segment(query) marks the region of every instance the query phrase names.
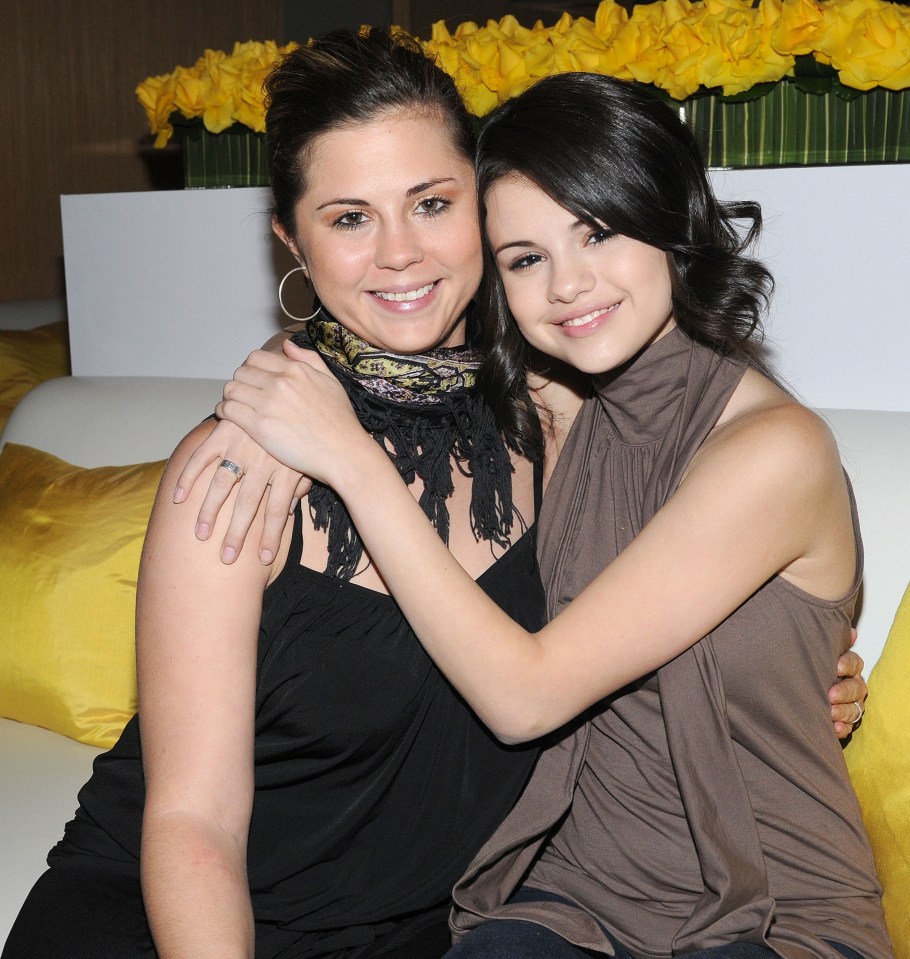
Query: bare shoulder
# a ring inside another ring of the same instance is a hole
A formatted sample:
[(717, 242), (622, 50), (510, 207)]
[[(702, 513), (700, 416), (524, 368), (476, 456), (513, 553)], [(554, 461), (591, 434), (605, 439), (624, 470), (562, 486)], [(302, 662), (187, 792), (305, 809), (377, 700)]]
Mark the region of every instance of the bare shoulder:
[(190, 456), (198, 447), (215, 429), (218, 421), (213, 417), (208, 417), (192, 429), (181, 439), (168, 460), (167, 468), (170, 472), (176, 469), (182, 470)]
[(751, 537), (766, 537), (784, 556), (778, 572), (806, 591), (829, 600), (840, 598), (850, 589), (855, 573), (854, 535), (847, 486), (834, 436), (821, 418), (764, 377), (750, 372), (732, 397), (727, 409), (692, 461), (680, 489), (685, 487), (690, 501), (727, 505), (726, 522), (735, 514), (752, 516)]
[(269, 352), (282, 353), (282, 343), (293, 335), (306, 329), (306, 324), (302, 322), (291, 324), (272, 336), (263, 344), (262, 349)]
[[(192, 454), (215, 429), (218, 421), (213, 418), (208, 418), (197, 425), (182, 438), (169, 457), (159, 487), (152, 516), (153, 521), (166, 505), (173, 506), (170, 495), (176, 481), (186, 466)], [(196, 515), (205, 493), (213, 469), (210, 465), (193, 486), (187, 499), (183, 505), (189, 504), (191, 508), (195, 505), (195, 511), (178, 509), (174, 514), (182, 518), (185, 512), (188, 520)]]
[(841, 474), (838, 448), (828, 425), (817, 414), (794, 399), (774, 383), (751, 369), (745, 375), (700, 453), (742, 458), (743, 469), (759, 468), (764, 475), (780, 480), (795, 472), (791, 479), (800, 485)]

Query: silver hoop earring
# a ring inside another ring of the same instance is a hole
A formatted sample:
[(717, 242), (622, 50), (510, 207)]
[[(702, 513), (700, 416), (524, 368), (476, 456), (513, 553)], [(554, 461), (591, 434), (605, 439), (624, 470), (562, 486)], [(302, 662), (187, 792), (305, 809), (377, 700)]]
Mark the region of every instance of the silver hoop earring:
[(305, 276), (307, 273), (306, 267), (299, 266), (290, 270), (281, 280), (278, 289), (278, 299), (279, 305), (285, 315), (289, 318), (298, 322), (306, 322), (314, 318), (321, 310), (321, 304), (317, 305), (316, 311), (309, 316), (301, 318), (290, 313), (285, 307), (282, 300), (283, 287), (289, 276), (298, 271), (303, 272)]

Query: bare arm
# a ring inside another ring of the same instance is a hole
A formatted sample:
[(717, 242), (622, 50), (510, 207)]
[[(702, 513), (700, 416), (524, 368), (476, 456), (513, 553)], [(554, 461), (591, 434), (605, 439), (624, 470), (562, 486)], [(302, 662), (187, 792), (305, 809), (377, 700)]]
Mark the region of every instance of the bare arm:
[[(246, 872), (246, 840), (253, 798), (253, 726), (257, 639), (262, 596), (268, 572), (253, 556), (227, 567), (220, 561), (216, 544), (195, 539), (192, 519), (202, 500), (201, 491), (189, 497), (190, 512), (172, 504), (169, 492), (187, 457), (213, 426), (208, 422), (195, 430), (179, 445), (166, 470), (150, 524), (141, 564), (137, 606), (137, 643), (140, 713), (147, 795), (143, 822), (141, 865), (142, 888), (152, 934), (161, 959), (250, 959), (253, 955), (253, 922)], [(252, 529), (260, 532), (261, 515)]]
[[(833, 441), (815, 416), (792, 404), (779, 404), (724, 429), (723, 438), (704, 446), (679, 490), (625, 551), (604, 570), (578, 598), (538, 634), (528, 634), (490, 601), (453, 559), (431, 529), (381, 449), (358, 427), (342, 390), (317, 365), (285, 348), (304, 363), (282, 364), (281, 358), (264, 356), (261, 371), (252, 369), (244, 382), (233, 382), (219, 410), (287, 461), (335, 487), (344, 500), (372, 556), (425, 647), (482, 718), (504, 740), (532, 739), (556, 728), (613, 691), (666, 662), (710, 631), (773, 575), (784, 570), (798, 585), (831, 599), (846, 591), (852, 575), (853, 552), (830, 540), (832, 527), (844, 539), (846, 495)], [(604, 609), (609, 609), (609, 631), (604, 630)], [(296, 403), (297, 416), (284, 415)]]

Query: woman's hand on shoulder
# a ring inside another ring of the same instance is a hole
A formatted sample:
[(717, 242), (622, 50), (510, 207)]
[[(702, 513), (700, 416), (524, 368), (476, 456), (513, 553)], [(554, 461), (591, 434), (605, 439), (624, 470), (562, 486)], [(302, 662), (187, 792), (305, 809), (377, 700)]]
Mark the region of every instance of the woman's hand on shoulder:
[(282, 463), (314, 479), (332, 485), (347, 472), (357, 469), (358, 454), (364, 452), (370, 457), (373, 448), (379, 449), (360, 424), (343, 388), (316, 353), (285, 341), (282, 356), (263, 351), (254, 352), (225, 387), (224, 399), (216, 408), (216, 414), (239, 427)]
[(298, 502), (311, 488), (311, 481), (274, 458), (235, 424), (222, 420), (205, 437), (188, 456), (174, 486), (173, 503), (183, 503), (205, 470), (213, 464), (233, 463), (241, 473), (223, 465), (215, 469), (198, 511), (195, 530), (199, 540), (207, 540), (229, 495), (235, 494), (230, 520), (221, 544), (221, 560), (231, 564), (240, 554), (260, 505), (265, 512), (259, 547), (259, 559), (264, 564), (269, 565), (276, 556), (288, 517)]

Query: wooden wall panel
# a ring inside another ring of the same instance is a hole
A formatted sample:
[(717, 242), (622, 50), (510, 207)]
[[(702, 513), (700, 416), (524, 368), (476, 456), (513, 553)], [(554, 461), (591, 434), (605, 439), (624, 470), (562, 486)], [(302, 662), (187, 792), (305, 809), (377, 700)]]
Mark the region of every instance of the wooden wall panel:
[[(445, 20), (451, 30), (461, 22), (470, 20), (483, 24), (489, 19), (498, 19), (512, 13), (523, 25), (532, 26), (538, 18), (547, 26), (556, 22), (564, 10), (575, 16), (593, 16), (598, 0), (395, 0), (394, 13), (401, 24), (421, 37), (429, 37), (429, 27), (438, 20)], [(621, 0), (630, 4), (632, 0)]]
[(59, 194), (145, 190), (157, 176), (168, 176), (166, 157), (156, 151), (151, 175), (142, 154), (148, 138), (145, 117), (132, 91), (146, 75), (169, 72), (178, 64), (192, 64), (205, 47), (228, 49), (236, 40), (283, 38), (283, 0), (18, 0), (2, 0), (3, 28), (0, 32), (0, 126), (4, 139), (0, 160), (0, 301), (63, 295), (62, 245), (59, 210)]
[[(177, 64), (191, 64), (206, 47), (229, 49), (236, 40), (284, 38), (283, 11), (286, 3), (308, 5), (314, 0), (57, 0), (0, 0), (3, 24), (0, 34), (0, 125), (4, 137), (0, 169), (0, 301), (60, 296), (64, 294), (59, 206), (59, 194), (130, 191), (179, 185), (179, 158), (177, 154), (151, 150), (144, 116), (132, 91), (146, 75), (170, 72)], [(511, 11), (524, 22), (555, 21), (561, 8), (577, 14), (593, 12), (596, 3), (583, 0), (396, 0), (389, 0), (392, 20), (426, 37), (431, 23), (445, 17), (453, 26), (462, 20), (497, 18)], [(337, 0), (340, 23), (348, 0)]]

